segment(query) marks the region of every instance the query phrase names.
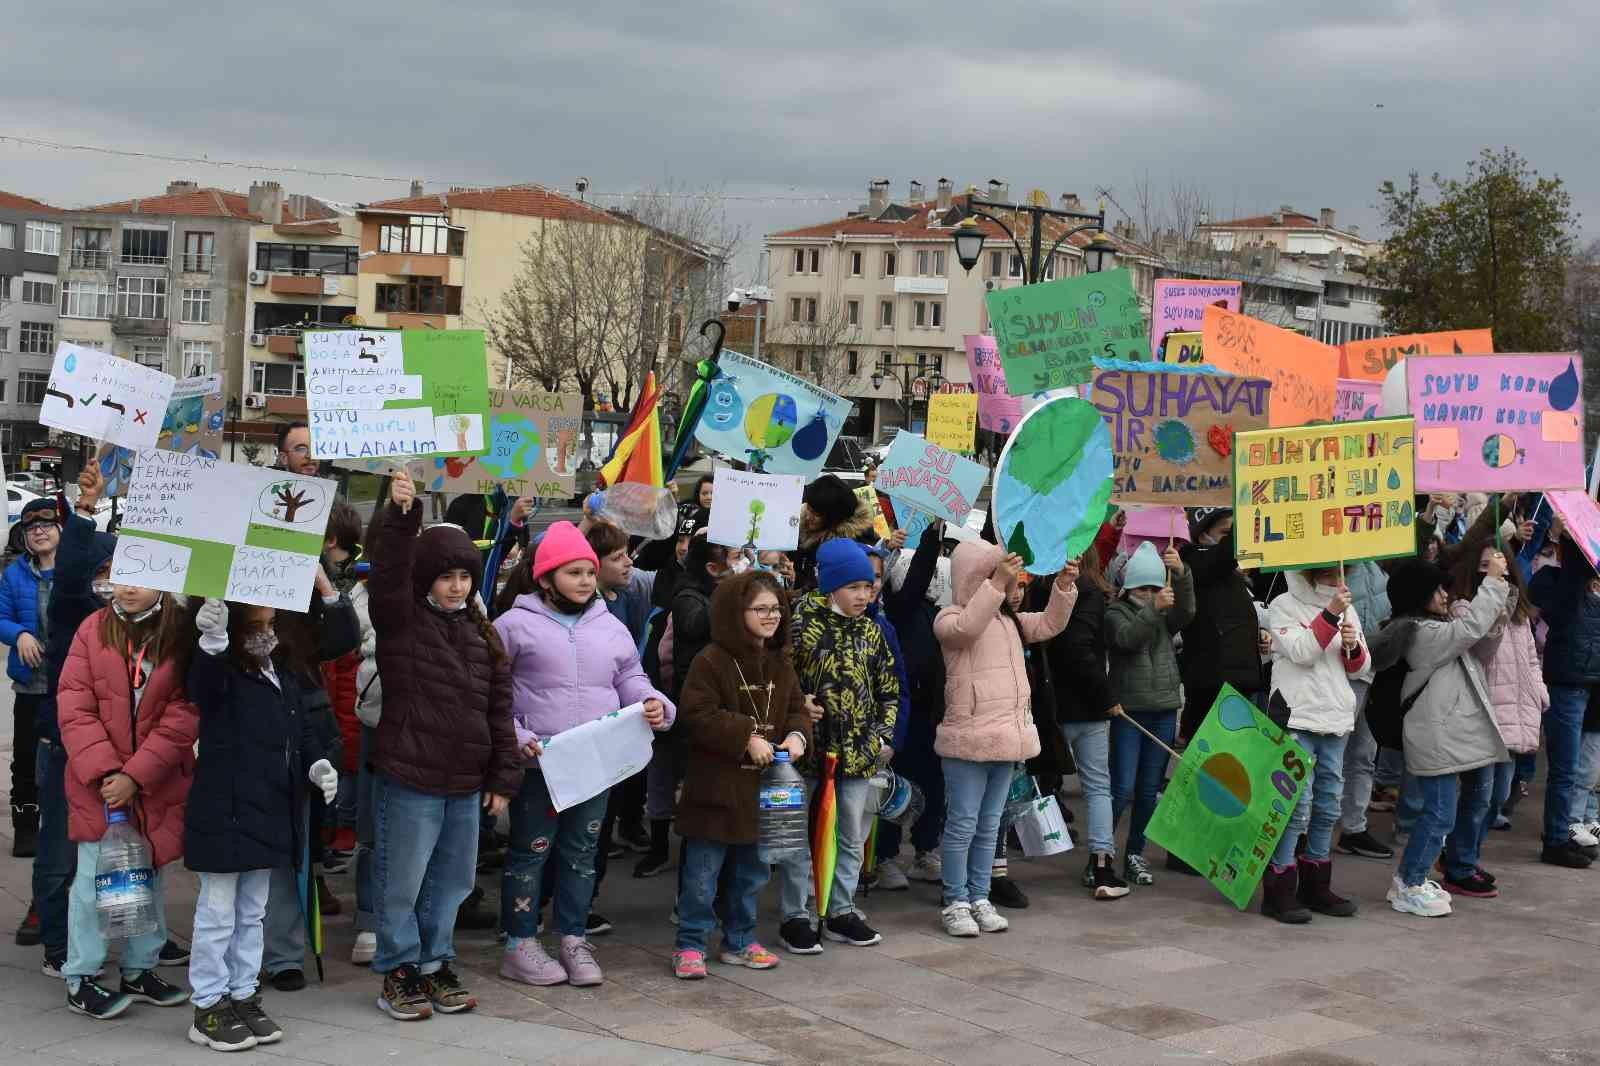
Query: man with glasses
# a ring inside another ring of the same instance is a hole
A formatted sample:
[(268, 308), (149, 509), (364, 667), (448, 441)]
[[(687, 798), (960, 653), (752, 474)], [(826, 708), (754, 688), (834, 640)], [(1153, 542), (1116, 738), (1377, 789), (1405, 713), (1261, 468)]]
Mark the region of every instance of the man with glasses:
[(277, 434), (277, 447), (278, 455), (274, 465), (289, 472), (306, 476), (320, 476), (321, 463), (312, 457), (309, 425), (302, 421), (293, 421), (281, 425)]

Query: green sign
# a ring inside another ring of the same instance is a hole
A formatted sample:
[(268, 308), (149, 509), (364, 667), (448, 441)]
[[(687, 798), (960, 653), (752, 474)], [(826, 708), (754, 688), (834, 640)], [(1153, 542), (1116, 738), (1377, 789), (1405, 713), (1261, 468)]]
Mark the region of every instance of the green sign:
[(1151, 359), (1144, 317), (1126, 268), (993, 291), (985, 299), (1008, 391), (1020, 397), (1090, 381), (1095, 358), (1134, 361)]
[(1148, 826), (1147, 836), (1197, 870), (1240, 910), (1246, 909), (1286, 826), (1314, 764), (1314, 759), (1234, 688), (1224, 685), (1210, 712), (1185, 751)]

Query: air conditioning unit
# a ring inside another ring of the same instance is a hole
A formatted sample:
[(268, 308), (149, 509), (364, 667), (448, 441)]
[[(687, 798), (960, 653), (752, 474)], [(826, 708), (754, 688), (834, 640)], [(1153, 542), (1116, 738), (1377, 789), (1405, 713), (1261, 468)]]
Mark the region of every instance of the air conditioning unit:
[(261, 393), (250, 393), (245, 396), (244, 407), (252, 409), (260, 409), (266, 407), (266, 396)]
[(266, 283), (267, 279), (267, 272), (259, 270), (251, 270), (248, 274), (248, 280), (250, 285), (262, 285)]
[(264, 347), (267, 343), (266, 338), (266, 334), (258, 332), (252, 332), (249, 336), (249, 342), (252, 347)]

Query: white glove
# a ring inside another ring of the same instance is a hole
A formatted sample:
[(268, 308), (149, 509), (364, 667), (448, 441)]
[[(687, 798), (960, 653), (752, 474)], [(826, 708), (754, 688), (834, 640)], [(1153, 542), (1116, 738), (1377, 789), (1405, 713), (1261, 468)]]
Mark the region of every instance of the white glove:
[(338, 773), (326, 759), (319, 759), (310, 766), (308, 773), (308, 778), (312, 785), (320, 789), (324, 797), (325, 803), (332, 804), (336, 798), (338, 782)]
[(228, 624), (228, 607), (223, 601), (213, 598), (207, 598), (196, 614), (196, 625), (202, 635), (215, 636), (225, 636)]

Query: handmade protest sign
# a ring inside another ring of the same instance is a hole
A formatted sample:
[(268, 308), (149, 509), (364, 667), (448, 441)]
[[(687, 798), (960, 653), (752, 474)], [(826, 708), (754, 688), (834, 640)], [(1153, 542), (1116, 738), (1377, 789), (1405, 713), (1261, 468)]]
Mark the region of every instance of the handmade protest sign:
[(1148, 826), (1146, 836), (1199, 872), (1241, 911), (1247, 907), (1292, 814), (1315, 760), (1240, 693), (1226, 683), (1180, 759)]
[(1347, 342), (1341, 346), (1340, 377), (1382, 382), (1388, 370), (1409, 356), (1436, 354), (1490, 354), (1495, 351), (1491, 329), (1472, 329), (1383, 337)]
[(982, 429), (1007, 435), (1022, 418), (1021, 402), (1008, 392), (994, 337), (982, 334), (964, 336), (970, 374), (978, 400), (978, 424)]
[(1017, 397), (1087, 382), (1092, 376), (1094, 358), (1145, 360), (1151, 358), (1143, 315), (1126, 268), (997, 290), (985, 296), (1008, 391)]
[(1333, 418), (1339, 360), (1337, 349), (1250, 317), (1208, 305), (1204, 313), (1203, 343), (1206, 363), (1219, 369), (1246, 376), (1267, 378), (1271, 383), (1270, 426), (1298, 426), (1313, 422), (1328, 422)]
[(1110, 431), (1094, 406), (1081, 398), (1066, 397), (1049, 400), (1026, 415), (1003, 449), (995, 471), (992, 518), (1002, 545), (1023, 558), (1027, 571), (1037, 575), (1052, 575), (1081, 554), (1093, 540), (1105, 516), (1112, 489), (1113, 457)]
[(333, 331), (308, 331), (303, 336), (306, 371), (306, 390), (314, 457), (339, 460), (416, 456), (485, 454), (489, 402), (486, 357), (482, 330), (420, 330), (388, 331), (353, 329)]
[[(224, 380), (222, 375), (206, 375), (177, 380), (158, 432), (155, 447), (162, 450), (194, 454), (209, 458), (218, 458), (222, 445), (225, 414)], [(101, 446), (95, 458), (105, 482), (103, 497), (118, 497), (126, 494), (135, 450), (108, 443)]]
[(636, 703), (543, 739), (539, 767), (554, 810), (565, 810), (601, 793), (645, 768), (650, 761), (654, 736), (643, 715), (643, 703)]
[(719, 466), (714, 470), (714, 492), (707, 533), (711, 543), (736, 547), (752, 547), (758, 550), (792, 550), (798, 546), (801, 499), (805, 481), (802, 476), (745, 472)]
[(64, 342), (58, 346), (38, 418), (43, 425), (128, 448), (149, 448), (155, 445), (175, 384), (175, 378), (158, 370), (98, 350)]
[(1336, 395), (1333, 421), (1342, 422), (1375, 418), (1379, 416), (1382, 385), (1379, 381), (1341, 378), (1336, 381)]
[(1471, 490), (1504, 491), (1585, 488), (1585, 455), (1580, 355), (1568, 354), (1409, 356), (1405, 362), (1409, 410), (1417, 425), (1416, 480), (1420, 492)]
[(950, 523), (960, 524), (973, 508), (989, 473), (986, 467), (932, 443), (919, 435), (902, 430), (895, 438), (877, 473), (876, 488), (898, 504), (902, 503)]
[(1336, 565), (1341, 562), (1414, 555), (1416, 551), (1414, 520), (1414, 420), (1406, 417), (1254, 431), (1235, 435), (1235, 533), (1236, 558), (1242, 568), (1289, 569)]
[[(1234, 312), (1241, 311), (1242, 281), (1196, 280), (1167, 278), (1154, 281), (1150, 339), (1151, 352), (1158, 351), (1171, 334), (1197, 333), (1202, 328), (1205, 306), (1218, 306)], [(1174, 357), (1169, 346), (1166, 362), (1185, 361)]]
[(1581, 550), (1591, 567), (1600, 570), (1600, 504), (1584, 490), (1554, 490), (1545, 493), (1544, 498), (1561, 518), (1568, 534)]
[(1120, 502), (1171, 503), (1227, 507), (1231, 500), (1233, 432), (1267, 427), (1270, 383), (1264, 379), (1180, 369), (1166, 364), (1146, 363), (1138, 369), (1098, 367), (1089, 397), (1110, 430), (1114, 459), (1113, 500)]
[(1160, 348), (1156, 349), (1157, 359), (1162, 362), (1179, 365), (1199, 365), (1204, 363), (1203, 346), (1203, 336), (1200, 331), (1193, 332), (1174, 332), (1166, 335)]
[(571, 497), (575, 490), (576, 459), (581, 431), (581, 396), (532, 390), (489, 390), (488, 450), (481, 456), (462, 455), (438, 456), (411, 465), (421, 467), (412, 474), (419, 490), (437, 493), (493, 493), (501, 485), (510, 497), (529, 496), (542, 499)]
[(927, 440), (949, 450), (964, 453), (974, 451), (978, 396), (973, 393), (933, 394), (928, 400)]
[(1150, 541), (1160, 552), (1175, 544), (1187, 544), (1191, 541), (1186, 513), (1182, 505), (1132, 507), (1126, 508), (1126, 519), (1118, 547), (1131, 555), (1140, 543)]
[[(886, 539), (893, 533), (890, 524), (885, 515), (875, 487), (871, 485), (861, 485), (853, 491), (860, 505), (866, 506), (873, 516), (873, 526), (875, 534), (881, 539)], [(912, 514), (920, 513), (913, 510)]]
[(112, 581), (196, 596), (206, 596), (302, 612), (308, 608), (336, 483), (332, 481), (182, 453), (143, 448), (134, 457), (126, 507), (112, 566)]
[(695, 429), (695, 439), (707, 448), (767, 472), (817, 476), (849, 413), (851, 402), (777, 368), (725, 349), (720, 356), (718, 372), (708, 385), (705, 411)]

